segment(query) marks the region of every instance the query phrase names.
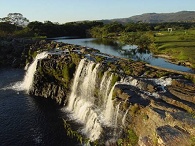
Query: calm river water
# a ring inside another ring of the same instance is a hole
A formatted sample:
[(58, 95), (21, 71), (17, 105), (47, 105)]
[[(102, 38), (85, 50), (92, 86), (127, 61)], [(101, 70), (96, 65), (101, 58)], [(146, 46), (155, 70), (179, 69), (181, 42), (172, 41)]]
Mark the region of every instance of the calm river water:
[(69, 137), (67, 137), (66, 132), (63, 127), (63, 123), (61, 118), (65, 116), (63, 112), (58, 109), (60, 108), (51, 101), (46, 99), (40, 98), (31, 97), (22, 91), (16, 91), (10, 88), (15, 82), (22, 81), (24, 76), (24, 71), (19, 69), (0, 69), (0, 129), (0, 146), (75, 146), (79, 144), (74, 140)]
[(112, 55), (119, 57), (126, 58), (130, 58), (134, 60), (139, 60), (144, 61), (152, 65), (175, 70), (181, 71), (194, 73), (195, 72), (191, 69), (187, 67), (174, 64), (166, 61), (165, 59), (157, 57), (153, 57), (152, 53), (151, 53), (147, 51), (141, 52), (138, 50), (137, 50), (136, 46), (124, 45), (111, 41), (112, 40), (102, 39), (86, 38), (82, 39), (68, 38), (70, 39), (64, 38), (56, 38), (56, 41), (61, 42), (78, 45), (85, 46), (91, 48), (93, 48), (99, 50), (103, 53), (104, 53)]

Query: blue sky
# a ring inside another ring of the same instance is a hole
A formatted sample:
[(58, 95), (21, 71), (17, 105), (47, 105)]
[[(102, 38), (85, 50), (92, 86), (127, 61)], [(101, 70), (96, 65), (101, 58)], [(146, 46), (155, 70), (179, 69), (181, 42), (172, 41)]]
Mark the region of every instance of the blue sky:
[(145, 13), (153, 13), (151, 12), (161, 13), (176, 12), (186, 10), (191, 11), (195, 11), (195, 0), (138, 0), (0, 0), (0, 18), (7, 16), (8, 13), (21, 13), (25, 17), (31, 21), (35, 21), (35, 20), (43, 22), (49, 20), (53, 22), (65, 23), (67, 22), (85, 20), (96, 20), (107, 19), (120, 18), (124, 18)]

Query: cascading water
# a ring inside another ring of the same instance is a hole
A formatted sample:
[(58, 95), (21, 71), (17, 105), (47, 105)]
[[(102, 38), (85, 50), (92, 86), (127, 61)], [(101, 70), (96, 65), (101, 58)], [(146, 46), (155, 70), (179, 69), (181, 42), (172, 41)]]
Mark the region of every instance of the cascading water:
[(125, 123), (127, 115), (130, 109), (130, 106), (126, 111), (122, 119), (122, 125), (125, 126)]
[(115, 127), (117, 127), (118, 121), (118, 116), (121, 102), (119, 102), (119, 103), (116, 107), (115, 122), (114, 126), (115, 124)]
[(114, 121), (113, 122), (114, 110), (112, 98), (113, 91), (115, 87), (115, 85), (118, 83), (115, 83), (115, 84), (112, 88), (108, 96), (107, 103), (106, 101), (106, 106), (104, 112), (104, 116), (106, 123), (106, 124), (111, 125), (115, 124), (113, 123)]
[(104, 72), (104, 74), (102, 78), (102, 80), (100, 84), (99, 96), (103, 99), (100, 100), (101, 104), (103, 103), (102, 108), (106, 108), (106, 104), (107, 100), (110, 90), (111, 83), (112, 79), (112, 75), (110, 76), (108, 75), (108, 71)]
[[(80, 62), (75, 74), (73, 83), (70, 95), (68, 99), (68, 103), (66, 108), (76, 120), (84, 124), (84, 129), (83, 127), (82, 132), (92, 141), (99, 139), (100, 135), (101, 135), (103, 130), (103, 126), (114, 126), (115, 122), (114, 122), (117, 117), (113, 116), (117, 116), (118, 110), (115, 112), (112, 101), (112, 93), (114, 89), (115, 85), (111, 88), (112, 74), (110, 76), (107, 70), (104, 74), (101, 81), (97, 82), (97, 76), (100, 65), (86, 59), (82, 59)], [(43, 52), (38, 54), (32, 64), (29, 66), (24, 79), (22, 83), (20, 84), (20, 88), (27, 91), (31, 88), (36, 70), (38, 60), (45, 58), (48, 54), (47, 52)], [(97, 91), (96, 87), (100, 93), (96, 96), (101, 96), (101, 102), (99, 107), (95, 101), (96, 97), (94, 96)]]
[(114, 137), (117, 138), (118, 134), (117, 135), (118, 123), (118, 118), (120, 106), (121, 102), (119, 102), (119, 103), (116, 107), (115, 117), (114, 126)]
[(47, 57), (48, 53), (49, 52), (43, 52), (39, 54), (38, 54), (31, 65), (29, 67), (27, 71), (24, 79), (21, 85), (21, 88), (27, 91), (27, 93), (32, 85), (34, 77), (34, 73), (35, 75), (38, 60), (42, 59)]
[[(102, 126), (106, 125), (111, 123), (111, 119), (113, 119), (114, 114), (112, 110), (113, 109), (112, 100), (112, 93), (114, 89), (110, 90), (111, 86), (112, 75), (108, 77), (108, 72), (105, 72), (102, 78), (101, 82), (98, 82), (97, 77), (98, 70), (100, 66), (99, 64), (95, 64), (94, 62), (86, 60), (87, 59), (82, 59), (76, 71), (74, 79), (71, 93), (68, 100), (68, 104), (66, 108), (77, 121), (79, 121), (84, 124), (84, 127), (82, 131), (91, 141), (93, 141), (99, 138), (103, 130)], [(98, 103), (95, 102), (95, 96), (94, 96), (97, 89), (95, 88), (100, 88), (100, 93), (96, 96), (102, 96), (97, 98), (104, 98), (102, 99), (101, 100), (101, 107), (97, 106)]]
[(94, 62), (88, 61), (86, 59), (82, 59), (80, 63), (76, 72), (73, 83), (71, 95), (70, 94), (67, 110), (73, 112), (73, 116), (77, 119), (83, 123), (85, 123), (85, 128), (81, 131), (84, 133), (89, 137), (91, 141), (98, 139), (102, 131), (101, 123), (100, 122), (97, 114), (94, 108), (94, 98), (95, 100), (94, 94), (96, 79), (97, 70), (99, 66), (99, 64), (94, 65), (96, 64)]
[(20, 90), (24, 90), (28, 92), (30, 89), (33, 83), (34, 77), (35, 71), (36, 73), (37, 63), (38, 61), (47, 57), (49, 53), (47, 52), (43, 52), (39, 54), (37, 54), (37, 55), (32, 63), (29, 67), (26, 66), (25, 68), (27, 71), (24, 78), (22, 82), (18, 82), (16, 83), (11, 87), (12, 89), (20, 91)]

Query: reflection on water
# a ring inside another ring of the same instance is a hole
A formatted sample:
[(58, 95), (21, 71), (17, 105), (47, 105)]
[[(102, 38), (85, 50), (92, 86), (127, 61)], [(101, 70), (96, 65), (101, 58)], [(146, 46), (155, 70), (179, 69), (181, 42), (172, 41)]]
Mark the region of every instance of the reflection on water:
[(61, 113), (57, 105), (52, 102), (51, 100), (38, 97), (37, 98), (33, 98), (28, 95), (22, 91), (17, 91), (10, 88), (15, 83), (22, 80), (24, 75), (24, 71), (20, 69), (0, 69), (0, 120), (1, 124), (0, 125), (0, 145), (3, 146), (59, 146), (63, 146), (67, 145), (74, 146), (78, 145), (78, 143), (74, 138), (68, 137), (64, 127)]
[(171, 63), (166, 61), (165, 59), (153, 56), (152, 53), (147, 50), (143, 50), (137, 49), (138, 48), (134, 45), (123, 45), (117, 42), (115, 42), (110, 39), (96, 39), (92, 38), (76, 39), (66, 39), (62, 38), (64, 39), (59, 39), (55, 41), (61, 42), (78, 45), (85, 46), (91, 48), (93, 48), (99, 50), (103, 53), (109, 54), (115, 56), (125, 58), (130, 58), (137, 61), (143, 61), (148, 63), (152, 65), (175, 70), (181, 71), (194, 73), (195, 72), (191, 69), (187, 67), (174, 64)]

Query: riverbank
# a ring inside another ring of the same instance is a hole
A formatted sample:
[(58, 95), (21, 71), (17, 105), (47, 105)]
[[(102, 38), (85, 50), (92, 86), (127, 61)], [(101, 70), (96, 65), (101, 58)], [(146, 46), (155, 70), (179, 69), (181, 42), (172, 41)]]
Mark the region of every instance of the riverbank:
[(151, 50), (155, 55), (164, 57), (169, 60), (169, 61), (174, 62), (177, 64), (188, 66), (194, 69), (195, 67), (195, 42), (194, 34), (195, 36), (195, 30), (194, 30), (190, 29), (192, 30), (180, 31), (176, 30), (172, 32), (168, 32), (164, 31), (160, 33), (156, 33), (154, 39), (155, 37), (154, 45), (155, 43), (155, 48)]
[(188, 61), (183, 61), (174, 59), (172, 56), (165, 54), (157, 54), (159, 53), (155, 54), (152, 56), (157, 57), (164, 58), (165, 59), (169, 62), (177, 65), (181, 65), (184, 66), (189, 67), (193, 70), (195, 70), (194, 65)]
[[(193, 140), (195, 135), (194, 130), (194, 93), (194, 84), (183, 75), (176, 72), (171, 72), (152, 67), (143, 62), (125, 59), (101, 53), (99, 50), (87, 47), (59, 42), (42, 40), (35, 43), (30, 46), (25, 57), (25, 62), (32, 63), (33, 59), (36, 60), (32, 67), (36, 70), (34, 75), (30, 70), (28, 77), (31, 78), (32, 84), (28, 90), (29, 94), (38, 98), (44, 98), (51, 99), (62, 106), (72, 114), (68, 120), (78, 122), (83, 126), (81, 134), (78, 129), (71, 129), (65, 118), (65, 128), (70, 136), (76, 136), (80, 142), (87, 140), (96, 143), (105, 143), (108, 139), (108, 143), (112, 143), (111, 138), (114, 138), (113, 144), (117, 142), (121, 146), (126, 144), (136, 145), (137, 143), (148, 146), (158, 144), (173, 145), (178, 141), (183, 145), (194, 144)], [(42, 51), (47, 51), (46, 56), (40, 57)]]

